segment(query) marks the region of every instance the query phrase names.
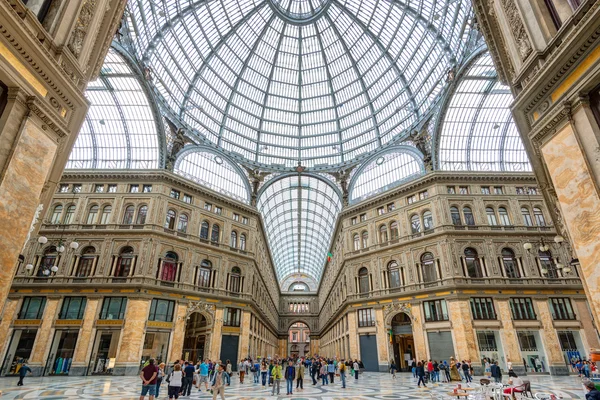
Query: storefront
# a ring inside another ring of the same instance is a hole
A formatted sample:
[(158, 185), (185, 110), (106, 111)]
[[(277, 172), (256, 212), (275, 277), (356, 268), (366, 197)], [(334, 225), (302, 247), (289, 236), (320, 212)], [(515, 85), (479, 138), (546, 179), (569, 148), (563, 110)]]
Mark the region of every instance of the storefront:
[(105, 329), (97, 331), (94, 341), (92, 356), (90, 359), (90, 365), (88, 371), (88, 375), (111, 375), (115, 364), (117, 351), (119, 345), (119, 341), (121, 330), (113, 329)]
[(141, 361), (141, 365), (144, 365), (149, 359), (153, 358), (156, 360), (156, 364), (160, 364), (162, 362), (168, 363), (168, 351), (171, 331), (157, 330), (147, 331), (144, 342)]
[[(520, 347), (522, 358), (523, 367), (529, 372), (545, 373), (548, 372), (548, 364), (543, 347), (543, 343), (541, 339), (539, 331), (535, 330), (530, 331), (517, 331), (517, 335)], [(516, 365), (516, 360), (512, 363)]]
[(71, 367), (79, 333), (79, 329), (62, 329), (60, 330), (56, 330), (48, 358), (44, 370), (44, 375), (68, 375)]
[(17, 375), (24, 362), (28, 362), (32, 352), (37, 333), (37, 329), (15, 329), (11, 338), (2, 368), (2, 375)]
[(488, 359), (490, 363), (497, 361), (501, 369), (505, 371), (507, 370), (506, 361), (503, 351), (500, 338), (499, 331), (493, 330), (477, 331), (477, 338), (479, 347), (480, 357), (482, 361), (482, 368), (485, 369), (484, 359)]

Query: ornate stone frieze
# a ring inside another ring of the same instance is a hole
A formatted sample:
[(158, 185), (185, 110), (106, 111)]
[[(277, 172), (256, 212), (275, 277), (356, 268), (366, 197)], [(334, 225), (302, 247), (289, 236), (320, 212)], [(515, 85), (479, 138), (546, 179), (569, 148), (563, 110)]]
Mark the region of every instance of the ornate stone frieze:
[(28, 96), (26, 102), (27, 107), (36, 115), (42, 120), (44, 124), (42, 127), (44, 129), (50, 129), (56, 133), (56, 135), (60, 138), (66, 137), (69, 132), (68, 127), (60, 120), (55, 116), (53, 111), (42, 101), (35, 96)]
[(86, 36), (98, 4), (98, 0), (85, 0), (82, 6), (74, 28), (72, 32), (67, 46), (71, 51), (75, 57), (79, 58), (81, 53)]
[(521, 60), (525, 60), (532, 52), (532, 45), (524, 25), (519, 11), (514, 0), (499, 0), (508, 22), (511, 31), (518, 49)]
[(194, 313), (197, 312), (202, 313), (206, 317), (208, 316), (210, 318), (209, 325), (213, 323), (215, 312), (215, 304), (206, 303), (201, 301), (195, 302), (190, 302), (187, 307), (185, 316), (186, 320)]
[(412, 312), (412, 305), (409, 303), (405, 303), (395, 302), (390, 304), (386, 304), (383, 308), (384, 315), (384, 319), (386, 326), (390, 326), (392, 318), (399, 313), (403, 312), (409, 316), (411, 320), (416, 321), (416, 319)]

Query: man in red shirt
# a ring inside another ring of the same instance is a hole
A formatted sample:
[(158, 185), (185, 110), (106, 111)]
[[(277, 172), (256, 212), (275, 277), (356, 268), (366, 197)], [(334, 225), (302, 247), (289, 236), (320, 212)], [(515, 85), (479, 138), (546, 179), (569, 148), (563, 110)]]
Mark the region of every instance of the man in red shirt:
[(156, 393), (156, 385), (157, 381), (158, 369), (156, 365), (154, 359), (150, 359), (148, 365), (141, 370), (140, 377), (142, 380), (142, 389), (141, 394), (139, 400), (144, 400), (145, 396), (148, 395), (150, 400), (154, 400)]

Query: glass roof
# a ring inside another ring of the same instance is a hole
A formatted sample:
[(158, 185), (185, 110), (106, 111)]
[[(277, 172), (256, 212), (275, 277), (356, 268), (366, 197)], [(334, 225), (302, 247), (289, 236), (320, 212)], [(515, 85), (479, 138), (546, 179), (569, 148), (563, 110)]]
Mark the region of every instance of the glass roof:
[(334, 187), (317, 177), (304, 175), (288, 175), (273, 181), (263, 189), (259, 196), (257, 206), (263, 217), (267, 232), (268, 243), (272, 253), (279, 281), (283, 281), (292, 274), (307, 275), (318, 282), (322, 274), (337, 218), (342, 206), (339, 193)]
[(174, 172), (186, 178), (196, 182), (218, 192), (248, 204), (250, 203), (250, 190), (248, 181), (242, 170), (236, 165), (230, 162), (222, 156), (210, 151), (204, 150), (195, 146), (189, 146), (189, 149), (184, 149), (178, 158), (174, 166)]
[(403, 148), (399, 148), (378, 156), (359, 170), (353, 178), (350, 185), (350, 202), (355, 203), (388, 190), (402, 183), (415, 178), (425, 173), (425, 169), (423, 163), (416, 150), (411, 149), (407, 145)]
[(513, 97), (508, 87), (500, 83), (489, 53), (483, 53), (472, 65), (458, 83), (455, 92), (453, 93), (442, 122), (439, 140), (439, 151), (438, 164), (440, 169), (447, 170), (490, 171), (532, 171), (529, 161), (509, 108)]
[(407, 2), (394, 0), (129, 0), (126, 20), (136, 55), (152, 75), (151, 82), (170, 116), (179, 120), (199, 137), (228, 152), (237, 159), (265, 167), (322, 166), (334, 167), (366, 156), (405, 134), (427, 114), (445, 88), (445, 77), (448, 69), (462, 60), (471, 12), (470, 0), (419, 0)]
[(157, 168), (159, 164), (159, 137), (156, 120), (146, 94), (143, 89), (138, 77), (117, 51), (111, 48), (108, 53), (98, 79), (88, 84), (86, 95), (91, 104), (85, 119), (70, 155), (66, 168), (71, 169), (148, 169)]

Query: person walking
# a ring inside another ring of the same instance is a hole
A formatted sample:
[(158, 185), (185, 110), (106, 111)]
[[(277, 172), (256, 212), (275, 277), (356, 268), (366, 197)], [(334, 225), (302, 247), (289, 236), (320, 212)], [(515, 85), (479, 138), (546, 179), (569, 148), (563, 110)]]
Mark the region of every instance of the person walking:
[(23, 386), (23, 380), (25, 376), (29, 373), (31, 375), (32, 375), (32, 371), (30, 367), (28, 366), (26, 362), (23, 362), (21, 367), (19, 370), (19, 380), (17, 384), (17, 386)]
[(252, 367), (253, 377), (253, 379), (254, 383), (258, 384), (259, 382), (259, 378), (261, 375), (260, 368), (260, 364), (257, 358), (256, 362), (255, 360)]
[(227, 382), (227, 375), (222, 364), (219, 364), (217, 371), (213, 375), (211, 382), (211, 388), (213, 396), (213, 400), (216, 400), (218, 394), (220, 394), (222, 400), (225, 400), (225, 382)]
[(313, 358), (310, 367), (310, 373), (312, 380), (312, 384), (315, 385), (317, 384), (317, 380), (316, 377), (318, 373), (320, 368), (316, 359)]
[(142, 388), (139, 400), (144, 400), (147, 394), (149, 396), (149, 400), (154, 400), (156, 393), (156, 386), (158, 373), (158, 369), (153, 358), (151, 358), (148, 363), (148, 365), (143, 368), (140, 374), (140, 378), (142, 379)]
[(290, 360), (288, 363), (288, 365), (285, 370), (285, 375), (287, 391), (286, 395), (292, 395), (293, 385), (294, 380), (296, 376), (295, 377), (296, 370), (294, 366), (293, 367), (293, 362)]
[(197, 383), (197, 387), (200, 392), (201, 390), (201, 384), (203, 383), (205, 384), (205, 388), (208, 392), (209, 374), (209, 366), (206, 360), (205, 360), (200, 364), (199, 369), (199, 378)]
[(327, 372), (329, 376), (329, 379), (330, 383), (334, 384), (335, 370), (335, 366), (333, 362), (334, 361), (329, 360), (327, 366)]
[(271, 371), (271, 375), (273, 380), (272, 395), (275, 395), (275, 391), (277, 390), (277, 394), (279, 397), (280, 393), (280, 381), (282, 377), (282, 369), (281, 365), (279, 361), (277, 361), (273, 366), (272, 370)]
[(392, 374), (392, 378), (395, 379), (396, 379), (396, 372), (397, 368), (394, 360), (390, 360), (390, 373)]
[(464, 361), (463, 361), (461, 366), (466, 383), (468, 383), (472, 382), (472, 379), (470, 373), (470, 368), (468, 364)]
[(266, 385), (266, 381), (268, 372), (268, 368), (266, 362), (263, 360), (260, 367), (260, 372), (262, 380), (262, 386), (265, 387)]
[(296, 372), (296, 389), (298, 389), (298, 388), (303, 390), (303, 379), (305, 372), (305, 365), (301, 361), (297, 363)]
[(501, 383), (502, 381), (502, 373), (497, 361), (495, 362), (493, 362), (490, 367), (491, 371), (491, 377), (493, 377), (496, 383)]
[(413, 378), (417, 378), (416, 369), (417, 366), (416, 359), (413, 359), (411, 363), (411, 369), (413, 376)]
[(240, 361), (238, 365), (238, 370), (240, 382), (242, 384), (244, 383), (245, 369), (245, 365), (244, 360), (240, 360)]
[(357, 360), (355, 359), (353, 364), (353, 368), (355, 377), (355, 380), (358, 380), (359, 372), (359, 368), (360, 368)]
[(342, 361), (339, 365), (339, 369), (341, 382), (342, 384), (342, 388), (346, 388), (346, 366), (344, 362)]
[(181, 369), (181, 364), (175, 364), (173, 371), (169, 375), (167, 379), (168, 383), (168, 399), (178, 399), (184, 383), (184, 374)]
[(322, 363), (321, 362), (320, 374), (322, 381), (322, 385), (328, 385), (327, 363), (324, 359)]
[(418, 361), (416, 369), (416, 373), (418, 378), (418, 382), (417, 383), (419, 388), (422, 382), (425, 388), (426, 386), (424, 379), (425, 375), (425, 370), (422, 363)]
[[(226, 381), (226, 385), (229, 386), (230, 386), (231, 382), (232, 370), (232, 365), (230, 360), (228, 359), (227, 358), (225, 367), (225, 371), (227, 374)], [(214, 370), (213, 373), (217, 371), (215, 370)]]
[(183, 377), (181, 388), (181, 392), (182, 396), (190, 397), (191, 391), (193, 384), (193, 377), (195, 373), (195, 367), (187, 361), (184, 363), (184, 367), (182, 371)]

